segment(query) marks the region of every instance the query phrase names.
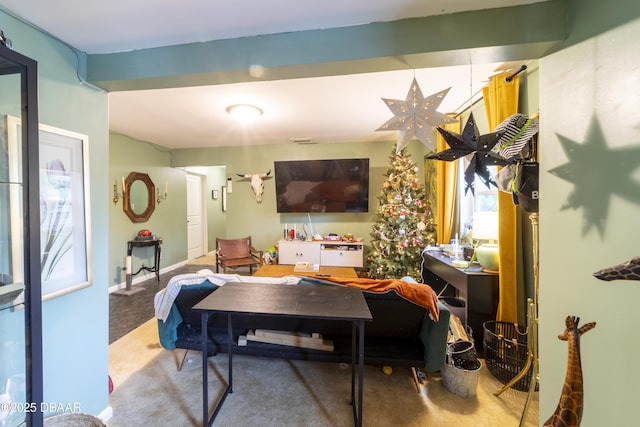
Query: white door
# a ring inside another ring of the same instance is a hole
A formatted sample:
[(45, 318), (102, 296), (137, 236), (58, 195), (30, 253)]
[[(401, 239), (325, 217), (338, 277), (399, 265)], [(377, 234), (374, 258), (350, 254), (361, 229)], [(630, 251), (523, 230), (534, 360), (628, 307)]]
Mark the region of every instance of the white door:
[(205, 234), (203, 205), (202, 180), (202, 176), (193, 174), (187, 174), (187, 232), (188, 260), (194, 259), (204, 255), (206, 250), (204, 242)]

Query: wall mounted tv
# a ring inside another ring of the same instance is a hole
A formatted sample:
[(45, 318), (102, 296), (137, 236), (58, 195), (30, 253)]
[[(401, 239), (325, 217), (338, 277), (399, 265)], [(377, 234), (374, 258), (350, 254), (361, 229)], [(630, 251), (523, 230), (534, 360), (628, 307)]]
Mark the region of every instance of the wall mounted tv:
[(300, 212), (368, 212), (369, 194), (369, 159), (353, 159), (308, 160), (296, 161), (278, 161), (274, 162), (277, 205), (277, 213)]

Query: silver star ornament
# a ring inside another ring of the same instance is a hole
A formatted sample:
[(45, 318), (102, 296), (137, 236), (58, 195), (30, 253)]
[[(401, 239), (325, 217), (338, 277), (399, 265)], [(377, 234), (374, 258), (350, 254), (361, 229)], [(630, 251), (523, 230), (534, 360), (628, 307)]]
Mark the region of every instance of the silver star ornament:
[(432, 136), (434, 127), (457, 121), (455, 119), (436, 111), (451, 88), (448, 88), (424, 98), (421, 89), (414, 77), (405, 101), (382, 98), (394, 116), (375, 131), (388, 131), (395, 130), (399, 131), (398, 135), (396, 153), (400, 153), (414, 137), (432, 150), (436, 149)]

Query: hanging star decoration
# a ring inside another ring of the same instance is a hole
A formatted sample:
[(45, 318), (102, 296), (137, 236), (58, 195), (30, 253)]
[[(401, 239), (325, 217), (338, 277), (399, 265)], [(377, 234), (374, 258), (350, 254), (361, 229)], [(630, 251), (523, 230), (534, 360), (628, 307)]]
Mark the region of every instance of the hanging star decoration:
[(574, 189), (569, 195), (565, 204), (561, 206), (560, 210), (583, 208), (583, 234), (587, 233), (594, 226), (602, 238), (610, 201), (613, 194), (633, 203), (640, 204), (640, 184), (631, 177), (640, 164), (640, 148), (637, 143), (632, 147), (613, 149), (608, 148), (598, 120), (594, 117), (591, 122), (585, 143), (581, 144), (557, 133), (561, 147), (569, 162), (549, 170), (552, 175), (574, 184)]
[(421, 89), (414, 77), (405, 101), (382, 98), (394, 116), (375, 131), (388, 131), (395, 130), (399, 131), (398, 135), (396, 153), (400, 153), (414, 137), (418, 139), (431, 150), (435, 150), (435, 144), (432, 139), (433, 127), (455, 122), (455, 119), (436, 111), (451, 88), (446, 89), (424, 98)]
[(496, 152), (492, 150), (503, 135), (503, 131), (499, 131), (483, 135), (480, 135), (472, 113), (470, 115), (465, 126), (462, 134), (457, 134), (440, 127), (436, 128), (443, 137), (450, 148), (446, 150), (427, 156), (427, 159), (450, 161), (456, 160), (467, 155), (472, 154), (469, 165), (465, 171), (465, 194), (470, 190), (474, 194), (474, 185), (475, 175), (478, 175), (483, 181), (488, 188), (490, 185), (497, 186), (487, 166), (497, 165), (504, 166), (509, 163)]

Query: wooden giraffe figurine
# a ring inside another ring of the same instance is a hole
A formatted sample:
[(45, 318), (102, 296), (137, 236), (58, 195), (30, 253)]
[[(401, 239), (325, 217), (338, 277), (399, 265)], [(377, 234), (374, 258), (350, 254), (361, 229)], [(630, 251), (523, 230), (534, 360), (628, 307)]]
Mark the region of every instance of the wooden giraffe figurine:
[(565, 379), (559, 403), (555, 411), (545, 423), (543, 427), (575, 427), (579, 426), (581, 421), (583, 408), (583, 380), (580, 353), (580, 336), (596, 326), (595, 322), (587, 323), (578, 329), (579, 318), (568, 316), (565, 321), (566, 325), (566, 330), (557, 338), (568, 342), (568, 361)]
[(640, 255), (625, 262), (608, 268), (602, 269), (592, 274), (598, 279), (606, 281), (621, 280), (640, 280)]

